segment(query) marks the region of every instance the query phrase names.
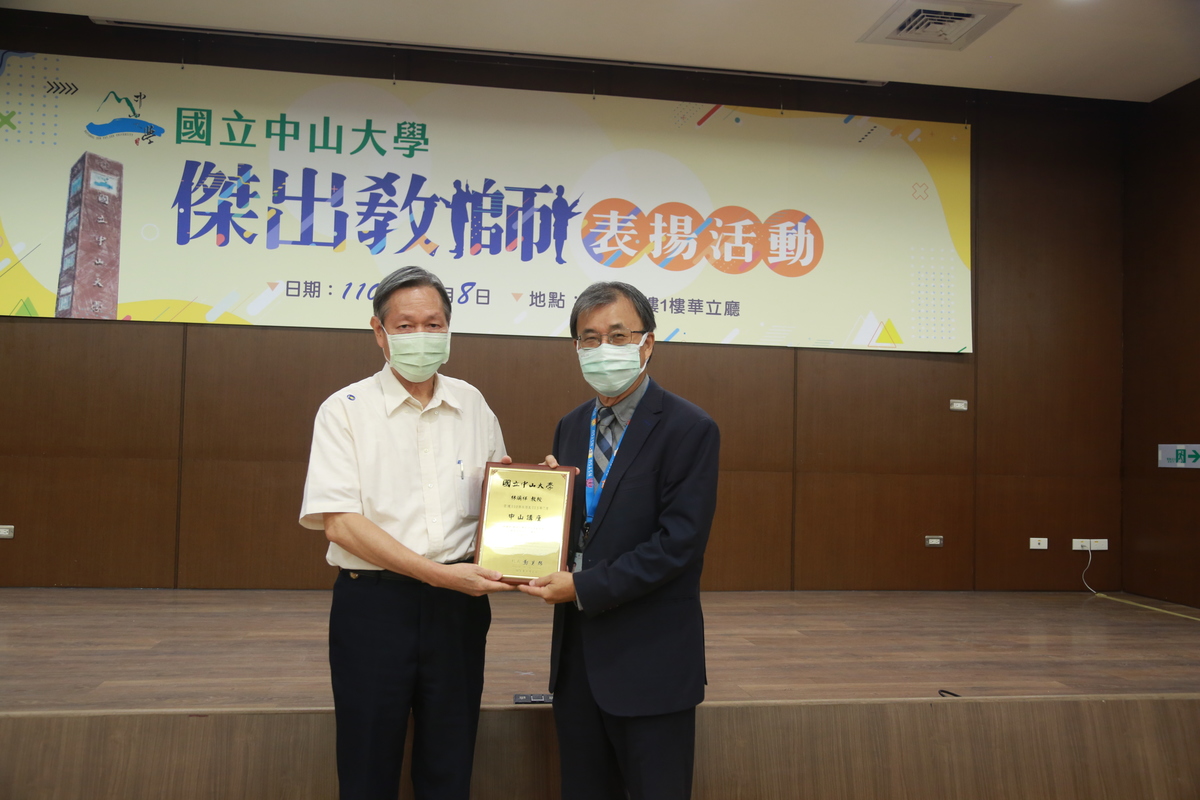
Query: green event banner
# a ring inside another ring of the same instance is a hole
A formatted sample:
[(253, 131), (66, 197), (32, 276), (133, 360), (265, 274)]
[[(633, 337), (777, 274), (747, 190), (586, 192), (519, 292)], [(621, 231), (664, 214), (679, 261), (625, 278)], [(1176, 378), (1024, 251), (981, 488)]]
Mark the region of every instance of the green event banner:
[(453, 330), (471, 333), (565, 337), (573, 299), (592, 281), (621, 280), (641, 288), (656, 309), (659, 340), (780, 346), (970, 352), (970, 129), (964, 125), (636, 99), (71, 57), (0, 50), (0, 314), (24, 316), (363, 329), (380, 278), (404, 264), (424, 266), (442, 278), (454, 303)]

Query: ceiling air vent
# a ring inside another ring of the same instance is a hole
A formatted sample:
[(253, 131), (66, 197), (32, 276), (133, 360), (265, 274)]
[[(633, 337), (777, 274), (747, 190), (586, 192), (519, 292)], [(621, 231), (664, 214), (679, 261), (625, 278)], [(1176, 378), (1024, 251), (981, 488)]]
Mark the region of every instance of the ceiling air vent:
[(1019, 4), (979, 1), (971, 2), (938, 2), (934, 0), (899, 0), (858, 42), (923, 47), (947, 50), (962, 50), (1010, 13)]

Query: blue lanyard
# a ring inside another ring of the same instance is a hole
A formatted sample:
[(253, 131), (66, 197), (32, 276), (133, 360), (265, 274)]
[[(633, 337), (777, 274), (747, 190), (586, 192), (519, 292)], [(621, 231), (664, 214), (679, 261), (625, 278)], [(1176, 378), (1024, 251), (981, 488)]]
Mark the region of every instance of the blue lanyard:
[(594, 455), (597, 433), (598, 405), (593, 411), (590, 427), (590, 437), (585, 485), (586, 513), (586, 523), (590, 524), (593, 520), (602, 489), (615, 460), (620, 446), (628, 427), (623, 429), (598, 485), (594, 473)]

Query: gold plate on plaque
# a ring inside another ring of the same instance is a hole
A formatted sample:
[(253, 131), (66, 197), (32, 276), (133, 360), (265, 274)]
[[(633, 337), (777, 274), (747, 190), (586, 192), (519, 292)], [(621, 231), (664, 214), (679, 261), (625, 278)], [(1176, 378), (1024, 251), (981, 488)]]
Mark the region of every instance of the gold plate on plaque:
[(479, 524), (476, 537), (475, 562), (481, 566), (501, 572), (506, 583), (527, 583), (533, 579), (566, 569), (568, 534), (574, 478), (574, 469), (490, 462), (485, 465)]

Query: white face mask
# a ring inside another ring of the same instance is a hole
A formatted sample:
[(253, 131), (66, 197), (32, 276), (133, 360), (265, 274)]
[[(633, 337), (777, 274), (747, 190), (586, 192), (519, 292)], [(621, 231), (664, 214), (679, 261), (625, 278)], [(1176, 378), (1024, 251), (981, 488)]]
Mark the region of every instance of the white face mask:
[(641, 362), (640, 347), (646, 340), (648, 333), (643, 335), (639, 342), (619, 346), (605, 343), (593, 348), (578, 348), (577, 352), (584, 378), (598, 394), (607, 397), (616, 397), (631, 387), (645, 369), (645, 365)]
[(430, 379), (448, 359), (450, 351), (450, 332), (419, 332), (400, 334), (387, 334), (390, 356), (389, 363), (403, 378), (414, 383), (422, 383)]

